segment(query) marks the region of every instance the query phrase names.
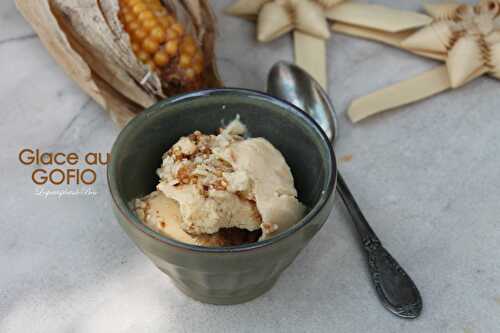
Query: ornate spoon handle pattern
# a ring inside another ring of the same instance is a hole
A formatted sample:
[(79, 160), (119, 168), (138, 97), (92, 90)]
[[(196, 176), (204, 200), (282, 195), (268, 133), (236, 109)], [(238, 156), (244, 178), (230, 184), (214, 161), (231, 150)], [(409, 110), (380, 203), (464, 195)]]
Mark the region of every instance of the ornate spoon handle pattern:
[(422, 310), (423, 305), (421, 296), (415, 284), (405, 271), (382, 245), (379, 239), (369, 225), (340, 173), (337, 176), (338, 182), (337, 189), (351, 216), (362, 241), (363, 247), (367, 255), (368, 265), (369, 271), (376, 291), (383, 305), (390, 311), (396, 315), (405, 318), (415, 318), (419, 316)]

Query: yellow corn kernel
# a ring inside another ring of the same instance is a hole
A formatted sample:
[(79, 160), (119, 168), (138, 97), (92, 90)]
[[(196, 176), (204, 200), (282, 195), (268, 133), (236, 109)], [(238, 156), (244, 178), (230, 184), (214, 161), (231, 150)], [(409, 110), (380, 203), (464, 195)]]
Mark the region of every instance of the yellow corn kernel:
[(166, 30), (166, 40), (174, 40), (178, 38), (179, 37), (178, 33), (174, 30), (170, 28)]
[(136, 43), (132, 43), (132, 49), (136, 55), (140, 50), (140, 44)]
[(123, 5), (120, 10), (119, 13), (120, 14), (123, 16), (127, 15), (128, 14), (133, 14), (130, 7), (125, 5)]
[(165, 42), (166, 38), (166, 34), (164, 29), (160, 26), (157, 26), (151, 30), (150, 33), (150, 38), (151, 38), (159, 43), (161, 43)]
[(147, 9), (146, 5), (140, 1), (132, 7), (132, 12), (137, 15), (139, 15), (139, 14)]
[(185, 38), (182, 44), (181, 48), (181, 52), (183, 52), (191, 56), (195, 54), (197, 50), (197, 48), (192, 38), (190, 36), (189, 38)]
[(130, 32), (134, 32), (136, 30), (140, 28), (140, 24), (138, 22), (134, 21), (126, 25), (125, 30), (130, 33)]
[(150, 7), (152, 8), (152, 9), (155, 13), (157, 17), (160, 17), (168, 15), (168, 11), (160, 5), (155, 5)]
[(168, 28), (170, 25), (170, 19), (169, 21), (168, 16), (162, 16), (158, 17), (158, 20), (162, 27), (164, 28)]
[(136, 4), (143, 2), (140, 0), (126, 0), (125, 3), (127, 5), (132, 7), (133, 6)]
[(178, 35), (183, 35), (184, 31), (183, 27), (178, 23), (174, 23), (173, 25), (172, 23), (171, 29), (175, 31)]
[(155, 64), (159, 67), (163, 67), (163, 66), (167, 65), (170, 60), (170, 59), (167, 53), (163, 50), (164, 51), (160, 51), (155, 54), (154, 59)]
[(171, 40), (167, 42), (165, 46), (165, 50), (169, 56), (174, 56), (177, 54), (178, 48), (178, 41), (176, 40)]
[(150, 19), (151, 19), (155, 18), (154, 13), (149, 10), (145, 10), (138, 15), (138, 19), (142, 22), (144, 22)]
[(147, 31), (142, 28), (139, 28), (133, 32), (133, 39), (138, 42), (142, 43), (142, 41), (146, 38), (148, 34)]
[(184, 54), (181, 54), (179, 60), (179, 66), (184, 68), (188, 67), (191, 63), (191, 59), (188, 55)]
[(134, 14), (130, 13), (124, 13), (122, 17), (122, 19), (126, 25), (127, 24), (132, 23), (135, 19), (135, 18)]
[(150, 38), (146, 38), (142, 44), (143, 50), (150, 54), (154, 54), (159, 48), (159, 43), (154, 40)]
[(145, 63), (150, 59), (149, 54), (142, 50), (140, 50), (137, 54), (137, 56), (141, 61)]
[(144, 21), (142, 25), (145, 30), (150, 31), (154, 28), (158, 26), (159, 24), (156, 19), (152, 18), (154, 19), (149, 19), (145, 21)]

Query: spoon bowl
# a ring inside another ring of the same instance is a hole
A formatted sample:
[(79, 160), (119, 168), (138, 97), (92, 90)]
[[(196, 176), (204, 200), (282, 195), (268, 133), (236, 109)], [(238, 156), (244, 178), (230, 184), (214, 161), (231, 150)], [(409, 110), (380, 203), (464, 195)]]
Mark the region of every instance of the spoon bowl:
[(273, 66), (268, 77), (268, 92), (272, 93), (274, 96), (287, 101), (305, 111), (318, 123), (332, 143), (336, 139), (338, 132), (338, 124), (335, 110), (326, 92), (316, 80), (311, 80), (310, 76), (298, 66), (282, 61), (280, 61)]

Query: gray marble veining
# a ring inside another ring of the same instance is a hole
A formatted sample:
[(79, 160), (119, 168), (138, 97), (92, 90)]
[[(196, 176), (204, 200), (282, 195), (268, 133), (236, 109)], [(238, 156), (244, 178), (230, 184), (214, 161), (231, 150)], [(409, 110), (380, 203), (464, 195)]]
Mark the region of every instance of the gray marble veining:
[[(423, 315), (414, 322), (396, 319), (381, 308), (369, 282), (363, 259), (343, 206), (338, 202), (327, 224), (268, 294), (249, 303), (235, 306), (209, 306), (187, 299), (135, 247), (112, 218), (103, 168), (98, 168), (98, 182), (93, 186), (96, 196), (43, 197), (35, 195), (35, 188), (30, 179), (32, 168), (21, 165), (17, 159), (19, 150), (26, 147), (82, 153), (89, 151), (107, 152), (118, 133), (106, 113), (85, 95), (57, 66), (16, 10), (12, 0), (0, 3), (0, 136), (0, 173), (4, 197), (0, 202), (0, 332), (115, 332), (214, 331), (435, 332), (497, 332), (500, 326), (500, 115), (499, 81), (481, 78), (458, 90), (450, 91), (428, 100), (374, 117), (354, 126), (343, 114), (351, 99), (423, 71), (437, 63), (375, 43), (334, 34), (328, 45), (330, 92), (340, 116), (342, 134), (336, 148), (343, 174), (377, 232), (420, 287), (425, 303)], [(254, 41), (254, 24), (223, 15), (221, 10), (230, 0), (213, 1), (219, 21), (218, 62), (226, 85), (264, 90), (267, 71), (276, 60), (292, 60), (292, 46), (289, 36), (264, 45)], [(371, 1), (413, 10), (419, 8), (419, 1), (385, 1)]]

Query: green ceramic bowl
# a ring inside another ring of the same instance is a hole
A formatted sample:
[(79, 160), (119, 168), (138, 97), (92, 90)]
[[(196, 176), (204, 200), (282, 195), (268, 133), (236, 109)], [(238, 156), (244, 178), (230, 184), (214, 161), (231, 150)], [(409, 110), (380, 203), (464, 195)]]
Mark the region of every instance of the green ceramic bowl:
[[(136, 117), (121, 131), (112, 149), (112, 160), (108, 167), (108, 182), (113, 201), (115, 214), (121, 226), (144, 254), (150, 258), (160, 270), (167, 274), (182, 292), (199, 301), (216, 304), (233, 304), (245, 302), (266, 292), (324, 224), (333, 206), (333, 195), (336, 179), (336, 161), (329, 141), (317, 124), (307, 115), (288, 103), (258, 92), (240, 89), (216, 89), (187, 94), (160, 102)], [(185, 244), (161, 235), (143, 225), (129, 208), (128, 204), (132, 199), (144, 196), (154, 190), (158, 180), (155, 171), (160, 165), (162, 154), (182, 136), (197, 130), (207, 133), (214, 133), (221, 125), (234, 119), (238, 114), (247, 126), (252, 137), (264, 137), (282, 152), (292, 171), (300, 201), (309, 207), (307, 215), (293, 227), (268, 240), (240, 246), (217, 248), (209, 248)]]

